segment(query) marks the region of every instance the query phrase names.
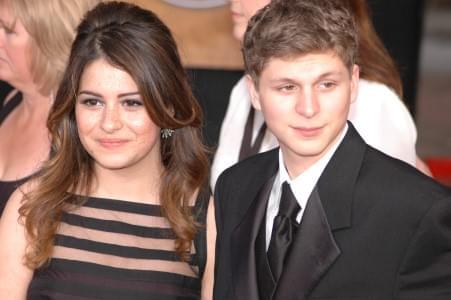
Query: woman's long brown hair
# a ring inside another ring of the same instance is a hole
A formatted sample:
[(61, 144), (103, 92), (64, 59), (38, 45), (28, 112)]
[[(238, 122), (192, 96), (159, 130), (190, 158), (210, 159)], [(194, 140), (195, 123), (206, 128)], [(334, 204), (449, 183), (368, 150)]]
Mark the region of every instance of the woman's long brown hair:
[(375, 30), (371, 19), (367, 3), (363, 0), (348, 0), (349, 7), (355, 16), (355, 20), (358, 28), (359, 36), (359, 45), (357, 63), (360, 67), (360, 76), (364, 79), (377, 82), (382, 83), (393, 89), (398, 96), (403, 99), (402, 83), (399, 72), (396, 65)]
[(202, 123), (202, 115), (200, 107), (192, 93), (173, 38), (168, 28), (151, 12), (128, 3), (110, 2), (101, 4), (87, 14), (79, 27), (64, 76), (55, 98), (55, 102), (48, 119), (48, 127), (52, 137), (50, 158), (38, 176), (36, 188), (26, 195), (20, 212), (25, 221), (26, 230), (29, 236), (29, 245), (26, 257), (26, 264), (34, 269), (41, 266), (50, 259), (55, 236), (63, 211), (74, 204), (81, 205), (85, 198), (76, 194), (89, 195), (94, 176), (92, 159), (84, 149), (79, 139), (75, 119), (75, 103), (81, 77), (86, 66), (97, 59), (104, 59), (114, 66), (127, 72), (136, 82), (150, 117), (158, 127), (176, 129), (171, 138), (161, 140), (161, 154), (164, 170), (161, 179), (160, 198), (163, 214), (169, 222), (176, 235), (175, 248), (182, 260), (187, 260), (192, 243), (199, 226), (191, 209), (193, 196), (208, 182), (209, 165), (206, 151), (201, 141), (200, 130)]

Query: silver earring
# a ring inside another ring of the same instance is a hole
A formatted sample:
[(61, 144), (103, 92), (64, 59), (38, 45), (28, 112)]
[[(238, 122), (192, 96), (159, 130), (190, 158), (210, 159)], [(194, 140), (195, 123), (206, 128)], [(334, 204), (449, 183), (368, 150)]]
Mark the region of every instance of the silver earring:
[(161, 133), (161, 137), (164, 139), (166, 139), (172, 136), (172, 135), (175, 131), (174, 129), (166, 128), (162, 128), (160, 132)]

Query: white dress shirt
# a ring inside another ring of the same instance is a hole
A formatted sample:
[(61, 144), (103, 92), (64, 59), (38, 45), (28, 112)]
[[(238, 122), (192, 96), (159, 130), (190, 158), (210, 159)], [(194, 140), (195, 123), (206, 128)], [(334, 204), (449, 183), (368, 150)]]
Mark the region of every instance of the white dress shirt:
[(290, 187), (301, 209), (296, 218), (296, 221), (300, 224), (309, 198), (319, 178), (323, 172), (337, 148), (342, 141), (347, 131), (348, 126), (346, 123), (345, 127), (340, 134), (339, 138), (325, 154), (315, 163), (295, 178), (291, 179), (286, 169), (282, 152), (279, 148), (279, 169), (270, 193), (270, 197), (268, 201), (266, 215), (266, 250), (268, 250), (274, 219), (276, 217), (279, 210), (281, 194), (281, 187), (283, 182), (287, 181), (290, 185)]
[[(417, 136), (415, 124), (406, 106), (392, 90), (383, 84), (360, 79), (357, 99), (352, 103), (348, 117), (367, 144), (389, 155), (415, 166), (416, 162), (416, 152), (415, 147)], [(246, 123), (251, 104), (250, 97), (244, 76), (234, 87), (232, 91), (227, 111), (221, 127), (218, 147), (212, 164), (211, 185), (213, 190), (217, 179), (222, 171), (238, 162), (239, 153)], [(278, 146), (277, 138), (267, 129), (259, 152), (266, 151)], [(261, 111), (255, 111), (253, 134), (254, 141), (264, 120)]]

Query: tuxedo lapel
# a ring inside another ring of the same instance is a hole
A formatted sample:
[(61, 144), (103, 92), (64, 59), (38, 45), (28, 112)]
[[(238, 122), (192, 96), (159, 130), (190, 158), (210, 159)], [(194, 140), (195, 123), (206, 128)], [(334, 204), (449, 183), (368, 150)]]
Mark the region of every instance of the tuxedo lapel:
[[(355, 129), (352, 124), (348, 122), (348, 132), (326, 167), (309, 199), (300, 225), (287, 258), (284, 269), (277, 285), (273, 299), (279, 300), (292, 299), (306, 299), (324, 275), (339, 257), (341, 252), (333, 236), (333, 231), (351, 226), (353, 194), (367, 146)], [(249, 300), (259, 300), (255, 248), (256, 239), (261, 225), (265, 218), (266, 206), (277, 169), (277, 149), (265, 160), (261, 160), (257, 166), (263, 170), (260, 176), (256, 177), (252, 185), (242, 187), (244, 193), (240, 194), (240, 204), (241, 208), (236, 210), (237, 217), (231, 241), (232, 277), (236, 299)]]
[(274, 299), (306, 299), (321, 278), (339, 256), (341, 252), (332, 234), (336, 230), (351, 227), (351, 222), (353, 195), (355, 186), (365, 154), (367, 146), (350, 122), (348, 122), (348, 130), (345, 137), (332, 157), (320, 178), (308, 201), (304, 214), (290, 253), (287, 258), (286, 265), (278, 284)]
[(276, 176), (274, 174), (262, 187), (244, 216), (241, 223), (237, 226), (232, 234), (232, 241), (231, 248), (233, 261), (232, 268), (236, 299), (251, 300), (258, 300), (258, 286), (256, 258), (255, 254), (256, 240), (261, 226), (265, 219), (266, 206)]
[(351, 219), (353, 196), (356, 184), (364, 158), (367, 146), (355, 129), (352, 123), (348, 122), (348, 130), (345, 137), (332, 157), (317, 183), (318, 191), (328, 221), (332, 230), (336, 230), (342, 228), (346, 228), (351, 226)]
[(317, 189), (315, 188), (308, 201), (303, 218), (293, 243), (292, 248), (285, 264), (285, 268), (282, 274), (278, 284), (274, 299), (305, 299), (310, 292), (322, 276), (340, 255), (340, 250), (336, 244), (329, 226)]

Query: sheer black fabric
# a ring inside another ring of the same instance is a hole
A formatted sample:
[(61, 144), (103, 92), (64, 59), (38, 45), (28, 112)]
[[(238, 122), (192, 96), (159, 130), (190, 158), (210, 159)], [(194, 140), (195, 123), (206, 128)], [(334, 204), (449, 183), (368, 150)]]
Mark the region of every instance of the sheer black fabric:
[[(64, 213), (56, 238), (54, 250), (50, 264), (36, 271), (28, 290), (28, 299), (200, 299), (201, 277), (205, 263), (205, 227), (202, 228), (191, 250), (189, 263), (181, 261), (174, 250), (174, 233), (166, 219), (161, 215), (160, 206), (108, 199), (90, 197), (82, 207)], [(194, 208), (200, 224), (205, 224), (205, 212), (209, 195), (202, 194), (198, 198)]]

